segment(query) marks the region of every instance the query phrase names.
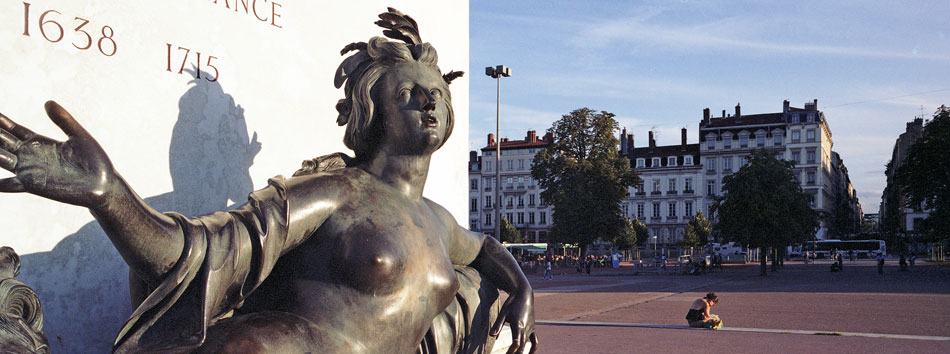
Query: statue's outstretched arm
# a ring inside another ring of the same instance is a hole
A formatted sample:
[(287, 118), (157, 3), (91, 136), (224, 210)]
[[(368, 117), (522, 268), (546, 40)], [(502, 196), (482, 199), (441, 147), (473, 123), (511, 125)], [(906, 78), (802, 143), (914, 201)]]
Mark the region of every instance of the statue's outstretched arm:
[(174, 265), (181, 254), (183, 247), (182, 230), (173, 219), (158, 212), (146, 204), (115, 171), (108, 157), (96, 140), (64, 109), (52, 100), (45, 104), (47, 115), (67, 136), (66, 141), (59, 141), (37, 134), (0, 114), (0, 167), (13, 173), (14, 177), (0, 179), (0, 192), (26, 192), (57, 201), (89, 208), (129, 266), (148, 281), (157, 279)]

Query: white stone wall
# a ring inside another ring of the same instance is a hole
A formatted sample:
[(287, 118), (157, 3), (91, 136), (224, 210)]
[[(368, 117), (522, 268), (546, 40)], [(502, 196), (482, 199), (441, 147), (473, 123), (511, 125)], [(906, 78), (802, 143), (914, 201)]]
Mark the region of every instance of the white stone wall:
[[(344, 94), (333, 87), (333, 75), (342, 58), (338, 52), (347, 44), (382, 35), (374, 20), (390, 5), (414, 17), (421, 27), (421, 37), (437, 47), (442, 70), (468, 70), (468, 1), (405, 0), (373, 1), (231, 0), (153, 1), (83, 0), (0, 1), (0, 79), (0, 112), (40, 133), (62, 140), (63, 134), (45, 116), (42, 103), (51, 98), (64, 106), (98, 139), (120, 172), (142, 197), (157, 208), (195, 215), (228, 208), (244, 201), (248, 192), (265, 185), (267, 177), (292, 174), (305, 159), (345, 149), (334, 105)], [(4, 226), (0, 244), (14, 247), (23, 259), (20, 279), (38, 291), (46, 318), (45, 330), (54, 353), (109, 353), (115, 334), (130, 313), (126, 266), (86, 209), (51, 202), (29, 195), (2, 195), (0, 219)], [(468, 75), (451, 84), (456, 121), (453, 136), (433, 160), (426, 195), (447, 207), (467, 228), (466, 174), (468, 123)]]

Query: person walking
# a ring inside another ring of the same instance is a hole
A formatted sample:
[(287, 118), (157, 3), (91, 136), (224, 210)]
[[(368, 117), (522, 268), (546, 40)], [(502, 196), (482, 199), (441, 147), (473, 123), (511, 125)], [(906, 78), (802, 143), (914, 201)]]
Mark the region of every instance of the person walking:
[(883, 254), (878, 253), (880, 254), (878, 254), (876, 259), (877, 261), (878, 273), (882, 275), (884, 274), (884, 270), (883, 272), (885, 260)]
[(552, 265), (549, 259), (546, 263), (546, 268), (543, 277), (544, 280), (553, 280), (552, 269)]

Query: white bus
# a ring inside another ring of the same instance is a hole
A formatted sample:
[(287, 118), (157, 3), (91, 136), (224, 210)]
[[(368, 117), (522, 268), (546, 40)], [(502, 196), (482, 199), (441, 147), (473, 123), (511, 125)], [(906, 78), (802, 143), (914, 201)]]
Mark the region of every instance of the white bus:
[(848, 258), (849, 251), (853, 251), (857, 258), (874, 258), (879, 254), (886, 256), (886, 246), (885, 241), (881, 240), (819, 240), (806, 242), (805, 249), (811, 253), (811, 257), (816, 258), (828, 258), (832, 252), (837, 251), (842, 254), (842, 257)]

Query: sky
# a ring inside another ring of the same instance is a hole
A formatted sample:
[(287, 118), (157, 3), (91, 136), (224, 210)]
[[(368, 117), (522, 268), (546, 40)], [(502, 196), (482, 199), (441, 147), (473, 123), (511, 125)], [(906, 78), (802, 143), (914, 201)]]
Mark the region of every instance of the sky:
[(817, 99), (832, 132), (833, 149), (842, 156), (865, 213), (877, 213), (885, 182), (884, 167), (890, 158), (896, 138), (916, 116), (931, 117), (941, 104), (950, 104), (950, 24), (946, 22), (950, 1), (837, 1), (707, 1), (685, 0), (653, 1), (522, 1), (470, 0), (470, 149), (486, 147), (487, 134), (495, 132), (496, 80), (484, 75), (485, 66), (506, 65), (512, 69), (512, 76), (501, 79), (501, 137), (523, 140), (528, 130), (537, 130), (539, 136), (563, 115), (583, 106), (615, 113), (620, 126), (635, 134), (635, 146), (646, 146), (648, 131), (655, 130), (658, 145), (680, 144), (680, 128), (688, 128), (688, 143), (698, 143), (698, 127), (704, 108), (710, 108), (715, 116), (741, 103), (743, 114), (780, 112), (786, 98), (795, 108)]

